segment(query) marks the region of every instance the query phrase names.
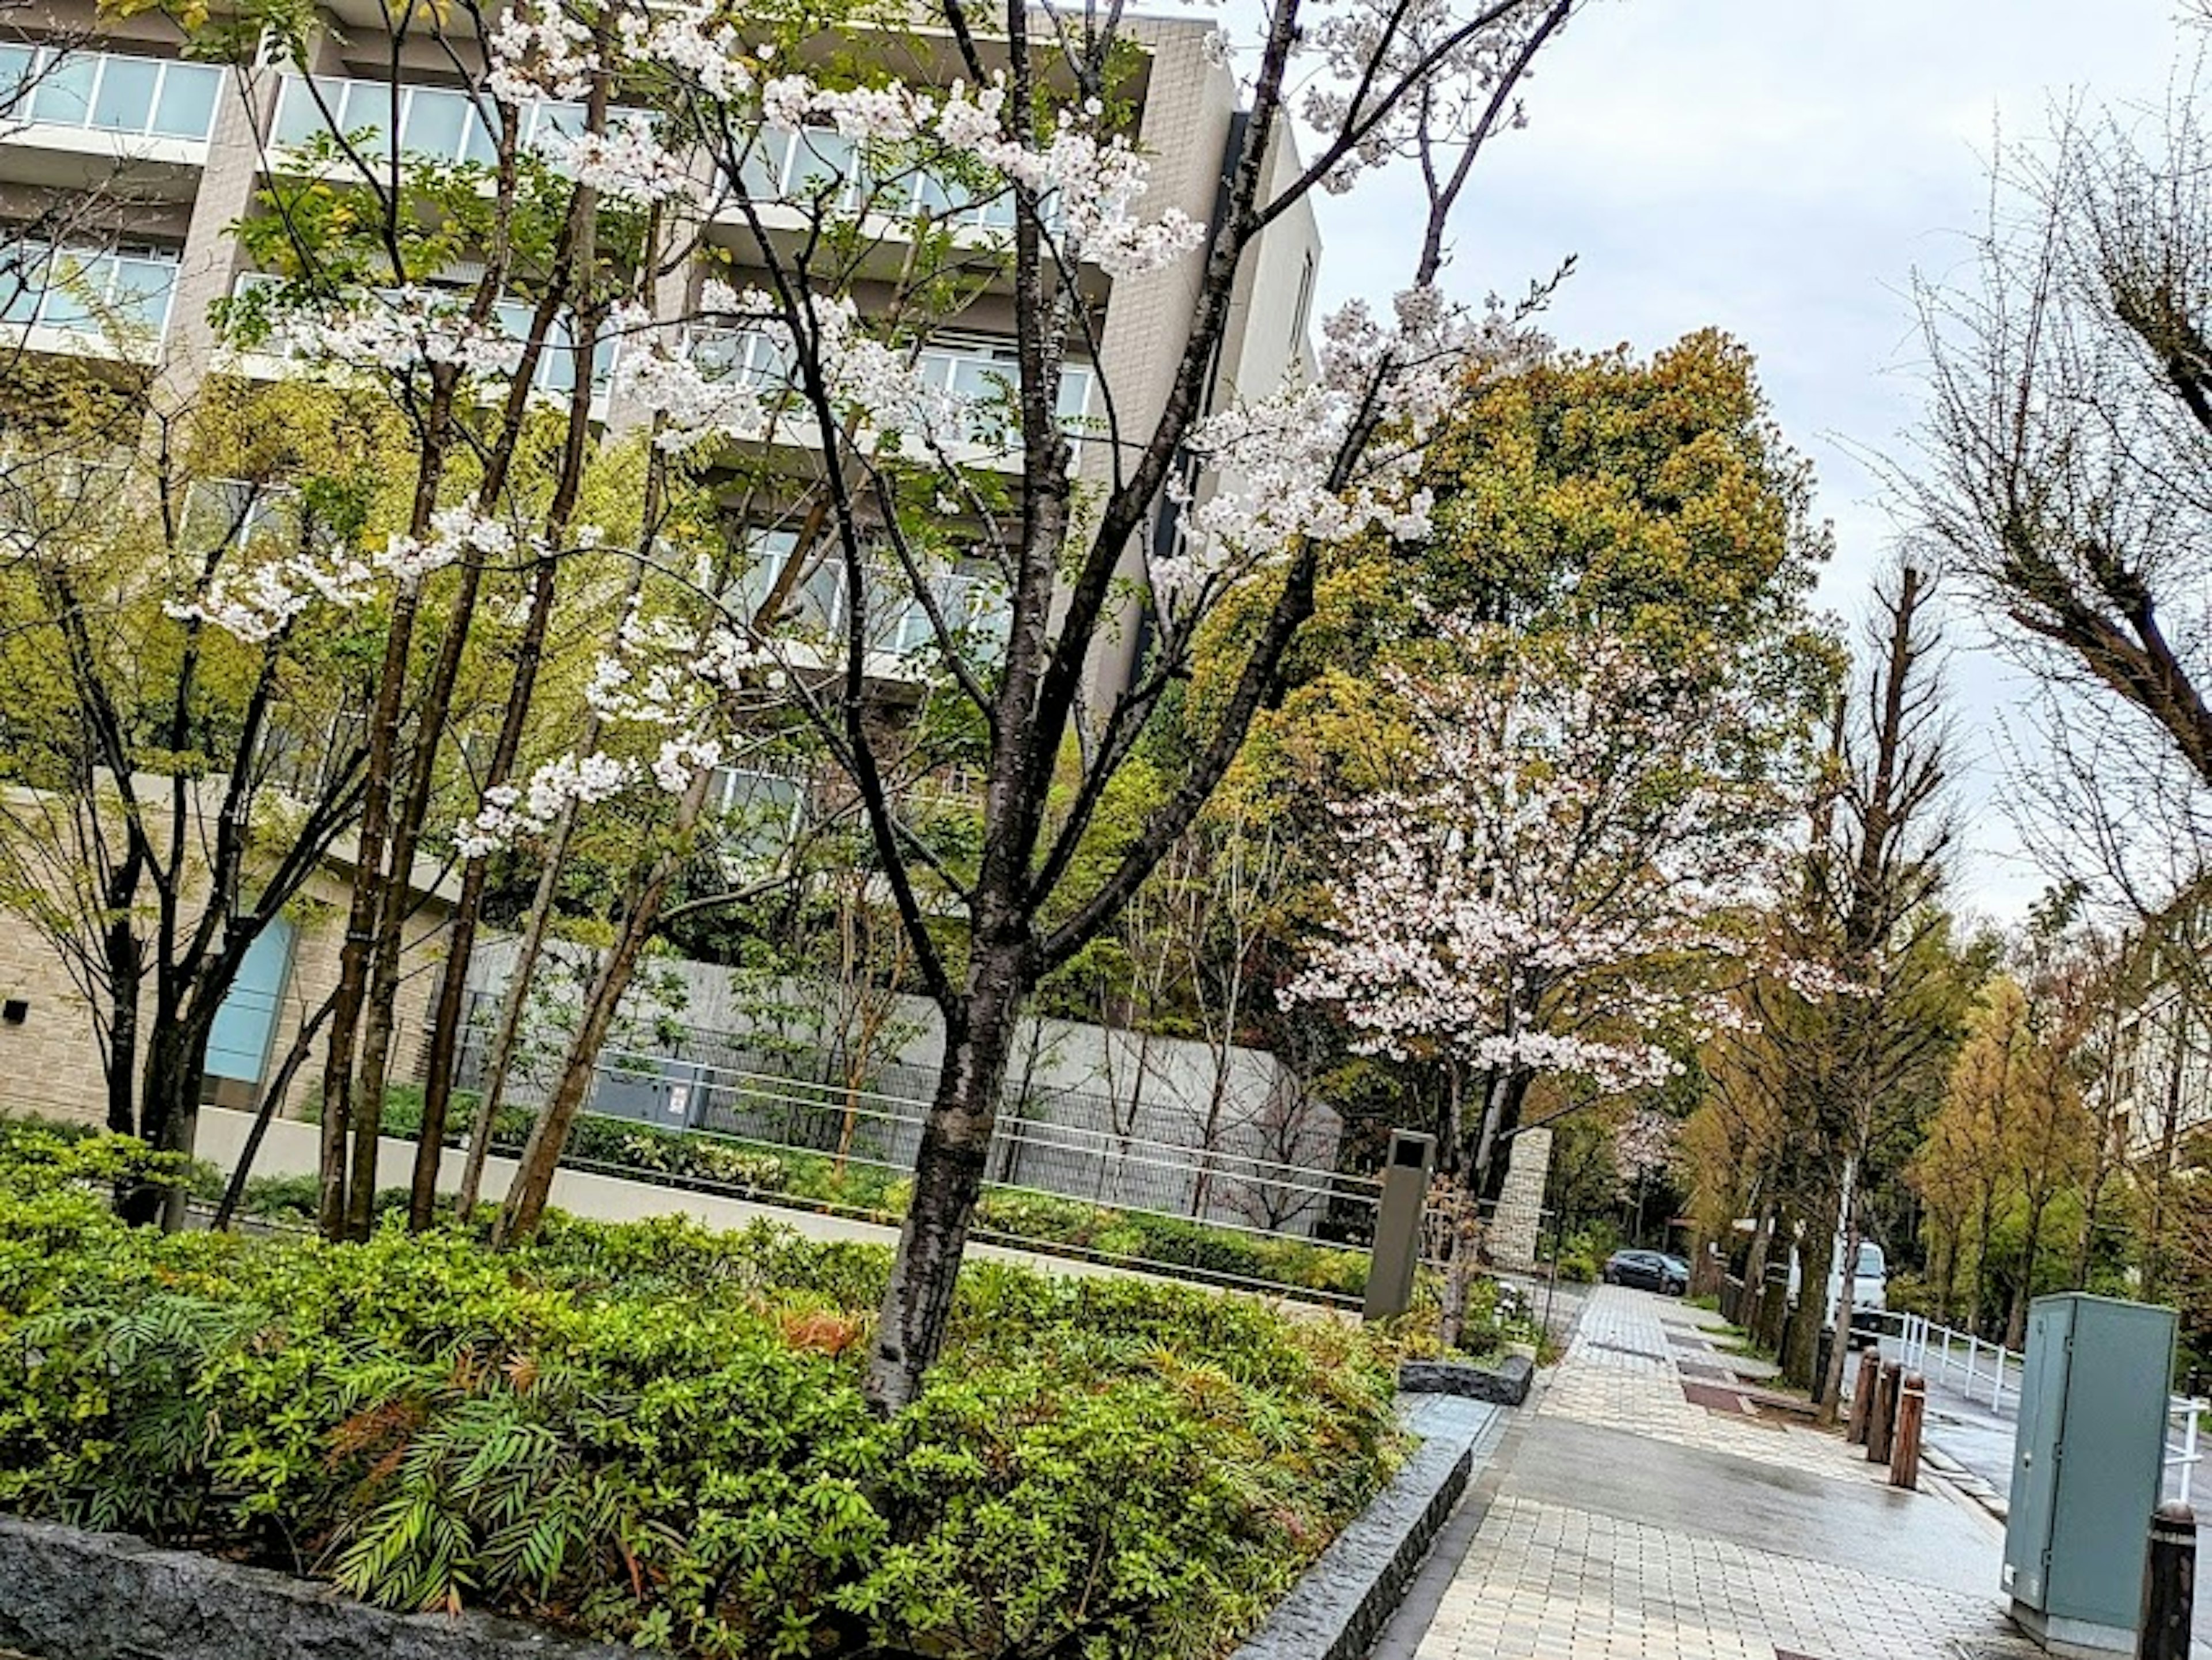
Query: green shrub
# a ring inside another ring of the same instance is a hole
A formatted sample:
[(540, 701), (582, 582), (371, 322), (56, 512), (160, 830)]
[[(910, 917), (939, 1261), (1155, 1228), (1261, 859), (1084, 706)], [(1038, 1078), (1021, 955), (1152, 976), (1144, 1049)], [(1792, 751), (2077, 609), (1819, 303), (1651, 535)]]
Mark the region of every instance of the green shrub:
[[(1181, 1219), (1109, 1208), (1079, 1200), (1018, 1189), (988, 1189), (976, 1214), (979, 1227), (1011, 1243), (1100, 1255), (1237, 1282), (1253, 1282), (1351, 1299), (1364, 1293), (1368, 1254)], [(875, 1164), (799, 1149), (766, 1146), (712, 1132), (670, 1130), (627, 1119), (586, 1115), (573, 1127), (562, 1162), (638, 1173), (675, 1184), (730, 1189), (749, 1195), (896, 1223), (905, 1213), (906, 1180)], [(384, 1126), (387, 1134), (408, 1137), (420, 1133), (422, 1092), (417, 1085), (394, 1085), (386, 1091)], [(506, 1106), (500, 1112), (492, 1145), (509, 1153), (522, 1146), (535, 1117), (531, 1108)], [(478, 1097), (458, 1091), (450, 1140), (459, 1139)]]
[(131, 1143), (16, 1134), (0, 1139), (0, 1506), (328, 1577), (355, 1595), (394, 1608), (485, 1605), (688, 1656), (927, 1654), (957, 1660), (1029, 1653), (1175, 1660), (1225, 1652), (1375, 1488), (1395, 1456), (1388, 1406), (1392, 1354), (1348, 1323), (1287, 1320), (1250, 1301), (1144, 1281), (1052, 1279), (989, 1264), (964, 1274), (945, 1362), (914, 1407), (885, 1420), (869, 1411), (860, 1388), (869, 1323), (888, 1268), (881, 1249), (811, 1242), (770, 1225), (724, 1236), (681, 1219), (613, 1226), (554, 1217), (530, 1245), (495, 1255), (456, 1230), (411, 1236), (389, 1223), (364, 1244), (125, 1228), (106, 1202), (118, 1174), (147, 1164)]
[(239, 1207), (245, 1214), (284, 1222), (313, 1223), (319, 1214), (320, 1192), (319, 1178), (313, 1175), (298, 1175), (248, 1177)]

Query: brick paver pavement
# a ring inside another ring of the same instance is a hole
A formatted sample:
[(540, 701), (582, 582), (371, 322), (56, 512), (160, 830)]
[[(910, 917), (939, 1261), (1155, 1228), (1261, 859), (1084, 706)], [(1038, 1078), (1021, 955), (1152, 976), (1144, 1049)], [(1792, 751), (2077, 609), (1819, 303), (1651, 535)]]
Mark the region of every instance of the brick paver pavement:
[(1591, 1297), (1569, 1352), (1507, 1451), (1480, 1523), (1419, 1640), (1395, 1627), (1377, 1654), (1431, 1660), (1936, 1660), (2017, 1651), (1995, 1590), (2001, 1541), (1987, 1519), (1942, 1493), (1895, 1493), (1841, 1438), (1778, 1415), (1710, 1410), (1685, 1398), (1678, 1359), (1711, 1372), (1714, 1357), (1689, 1341), (1712, 1320), (1645, 1293), (1602, 1287)]
[(1660, 1438), (1679, 1446), (1698, 1447), (1856, 1482), (1887, 1485), (1887, 1467), (1873, 1465), (1835, 1435), (1781, 1414), (1759, 1416), (1716, 1411), (1693, 1403), (1682, 1393), (1680, 1361), (1715, 1357), (1711, 1352), (1685, 1351), (1669, 1340), (1669, 1331), (1685, 1335), (1709, 1332), (1723, 1323), (1717, 1316), (1617, 1287), (1601, 1287), (1589, 1301), (1566, 1356), (1553, 1373), (1537, 1411)]

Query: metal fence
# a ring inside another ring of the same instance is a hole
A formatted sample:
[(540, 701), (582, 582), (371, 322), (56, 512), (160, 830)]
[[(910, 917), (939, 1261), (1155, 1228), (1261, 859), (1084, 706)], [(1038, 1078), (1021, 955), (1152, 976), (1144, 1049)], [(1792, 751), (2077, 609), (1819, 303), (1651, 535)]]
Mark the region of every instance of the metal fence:
[[(987, 1159), (986, 1183), (1001, 1189), (1082, 1201), (1121, 1211), (1196, 1221), (1243, 1233), (1358, 1246), (1371, 1243), (1381, 1183), (1371, 1177), (1339, 1174), (1308, 1157), (1282, 1158), (1226, 1138), (1209, 1146), (1133, 1133), (1128, 1106), (1081, 1090), (1023, 1091), (1012, 1087), (1001, 1106)], [(603, 1055), (586, 1112), (668, 1129), (723, 1137), (775, 1151), (832, 1156), (842, 1163), (903, 1177), (914, 1167), (935, 1074), (897, 1061), (876, 1064), (854, 1082), (833, 1055), (751, 1048), (738, 1036), (685, 1028), (654, 1049), (610, 1048)], [(484, 1033), (473, 1025), (457, 1059), (456, 1085), (480, 1088), (486, 1063)], [(542, 1081), (519, 1076), (512, 1093), (518, 1104), (536, 1104)], [(1286, 1138), (1297, 1151), (1318, 1150), (1323, 1138), (1296, 1135)], [(1336, 1150), (1332, 1124), (1326, 1152)]]
[[(1932, 1322), (1922, 1315), (1904, 1315), (1899, 1336), (1901, 1361), (1910, 1369), (1956, 1383), (1969, 1402), (1984, 1402), (1996, 1412), (2018, 1408), (2026, 1357), (1996, 1344)], [(2202, 1417), (2212, 1406), (2206, 1397), (2176, 1395), (2169, 1397), (2162, 1497), (2192, 1503), (2194, 1469), (2201, 1461), (2199, 1426)]]

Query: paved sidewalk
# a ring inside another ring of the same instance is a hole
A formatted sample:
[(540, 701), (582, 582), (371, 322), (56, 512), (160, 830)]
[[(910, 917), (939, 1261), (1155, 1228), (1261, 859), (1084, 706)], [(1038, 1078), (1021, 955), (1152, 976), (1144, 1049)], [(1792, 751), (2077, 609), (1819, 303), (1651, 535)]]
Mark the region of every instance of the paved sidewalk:
[(1717, 1318), (1646, 1293), (1603, 1287), (1593, 1293), (1567, 1356), (1510, 1432), (1472, 1503), (1486, 1505), (1429, 1614), (1413, 1602), (1376, 1651), (1376, 1660), (1985, 1660), (2032, 1652), (2014, 1639), (1996, 1590), (2002, 1535), (1980, 1511), (1943, 1490), (1910, 1493), (1888, 1488), (1885, 1472), (1739, 1376), (1708, 1338)]

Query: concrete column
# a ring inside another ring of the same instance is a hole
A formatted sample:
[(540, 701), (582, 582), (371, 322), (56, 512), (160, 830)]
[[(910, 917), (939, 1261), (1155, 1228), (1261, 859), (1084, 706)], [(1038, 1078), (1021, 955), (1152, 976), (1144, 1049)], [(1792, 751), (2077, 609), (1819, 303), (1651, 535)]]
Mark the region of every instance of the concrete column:
[(166, 341), (162, 373), (167, 406), (173, 410), (189, 404), (210, 368), (218, 345), (210, 307), (228, 295), (234, 279), (245, 264), (231, 228), (251, 214), (261, 180), (261, 155), (255, 130), (270, 121), (276, 93), (276, 73), (264, 69), (255, 72), (251, 87), (240, 71), (228, 71), (184, 245)]
[(1503, 1268), (1523, 1270), (1534, 1267), (1541, 1230), (1542, 1206), (1552, 1149), (1553, 1132), (1543, 1128), (1523, 1128), (1508, 1144), (1508, 1169), (1488, 1239), (1488, 1252), (1493, 1264)]

